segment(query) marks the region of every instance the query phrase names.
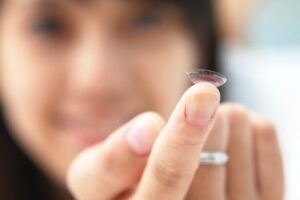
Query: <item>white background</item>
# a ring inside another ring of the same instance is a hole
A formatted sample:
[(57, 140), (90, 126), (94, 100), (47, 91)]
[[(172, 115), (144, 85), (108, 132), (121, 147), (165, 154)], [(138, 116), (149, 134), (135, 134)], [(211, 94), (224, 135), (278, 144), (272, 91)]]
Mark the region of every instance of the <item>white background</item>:
[(300, 48), (278, 49), (256, 49), (237, 47), (223, 48), (223, 65), (225, 65), (225, 69), (223, 73), (228, 77), (228, 82), (226, 86), (227, 90), (228, 100), (242, 103), (255, 110), (274, 121), (278, 128), (278, 132), (283, 154), (286, 178), (286, 200), (300, 200), (300, 133), (299, 129), (300, 125)]

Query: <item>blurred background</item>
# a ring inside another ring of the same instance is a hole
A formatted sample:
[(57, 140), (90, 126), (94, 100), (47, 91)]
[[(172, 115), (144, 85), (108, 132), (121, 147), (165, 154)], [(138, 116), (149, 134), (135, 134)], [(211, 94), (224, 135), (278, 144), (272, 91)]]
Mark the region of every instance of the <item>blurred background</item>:
[(217, 19), (219, 26), (219, 32), (222, 44), (220, 52), (221, 60), (221, 64), (225, 67), (223, 73), (227, 76), (229, 81), (225, 89), (227, 94), (224, 100), (229, 101), (239, 102), (261, 113), (276, 123), (283, 153), (283, 157), (285, 165), (286, 185), (286, 199), (291, 200), (296, 200), (300, 199), (300, 192), (299, 188), (300, 182), (300, 146), (298, 143), (300, 140), (300, 134), (297, 126), (299, 122), (300, 104), (300, 66), (300, 0), (215, 0), (217, 13)]

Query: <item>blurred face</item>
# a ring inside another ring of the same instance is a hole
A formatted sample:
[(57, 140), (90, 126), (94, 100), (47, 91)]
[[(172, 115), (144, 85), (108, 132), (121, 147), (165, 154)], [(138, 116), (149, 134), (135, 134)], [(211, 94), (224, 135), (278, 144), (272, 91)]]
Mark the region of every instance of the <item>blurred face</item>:
[(8, 0), (2, 6), (0, 35), (1, 57), (0, 74), (1, 100), (14, 136), (18, 142), (34, 160), (56, 180), (62, 183), (69, 163), (82, 149), (100, 142), (114, 130), (140, 112), (151, 110), (159, 113), (167, 118), (182, 93), (188, 84), (185, 74), (186, 70), (197, 65), (199, 57), (191, 34), (185, 24), (181, 13), (175, 7), (164, 4), (151, 4), (144, 1), (122, 0), (77, 1), (73, 0)]

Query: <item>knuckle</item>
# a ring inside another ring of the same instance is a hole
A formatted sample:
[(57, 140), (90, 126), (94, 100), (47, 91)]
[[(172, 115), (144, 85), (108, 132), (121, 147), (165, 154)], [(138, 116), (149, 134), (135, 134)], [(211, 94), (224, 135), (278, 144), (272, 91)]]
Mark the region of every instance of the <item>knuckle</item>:
[(219, 110), (216, 115), (216, 120), (214, 125), (212, 129), (212, 132), (218, 133), (220, 132), (227, 133), (229, 130), (228, 119), (224, 112), (223, 112)]
[(215, 123), (207, 140), (205, 144), (205, 148), (203, 149), (209, 150), (209, 149), (213, 150), (217, 149), (222, 150), (226, 150), (227, 148), (229, 136), (229, 128), (228, 124), (227, 119), (224, 114), (225, 113), (219, 112), (217, 112), (217, 117)]
[(261, 196), (261, 200), (283, 200), (285, 195), (284, 196), (284, 192), (282, 191), (273, 191), (266, 194), (262, 194)]
[(77, 196), (77, 197), (81, 195), (84, 190), (86, 189), (87, 185), (84, 184), (90, 181), (89, 175), (89, 171), (87, 165), (84, 164), (87, 162), (88, 162), (84, 156), (80, 155), (71, 163), (71, 164), (68, 169), (66, 179), (67, 186), (73, 194), (73, 195)]
[(227, 116), (230, 124), (232, 126), (243, 126), (249, 124), (250, 124), (250, 120), (248, 115), (249, 115), (247, 110), (243, 105), (230, 103), (226, 103), (221, 106), (221, 110), (226, 113)]
[(265, 132), (276, 133), (276, 128), (274, 123), (268, 120), (264, 120), (266, 119), (262, 120), (261, 120), (257, 122), (257, 125), (259, 129)]
[[(188, 130), (184, 123), (183, 124), (179, 124), (179, 123), (175, 126), (170, 126), (166, 127), (166, 131), (174, 134), (177, 137), (171, 137), (169, 138), (172, 149), (178, 149), (187, 150), (191, 151), (199, 148), (199, 146), (203, 145), (205, 142), (206, 138), (204, 134), (201, 133), (205, 130), (197, 129), (199, 130)], [(196, 133), (193, 131), (197, 131)]]
[(222, 110), (219, 109), (216, 114), (216, 122), (215, 124), (222, 127), (227, 125), (227, 118), (225, 114)]
[(166, 187), (175, 187), (179, 185), (185, 177), (185, 170), (180, 170), (174, 166), (168, 165), (161, 162), (154, 164), (154, 169), (153, 167), (154, 172), (153, 172), (156, 179), (159, 183)]
[(256, 196), (252, 194), (251, 195), (243, 194), (238, 194), (240, 195), (236, 195), (229, 198), (231, 200), (259, 200), (259, 198), (253, 196)]
[(274, 142), (277, 141), (277, 131), (275, 125), (271, 122), (267, 120), (263, 119), (265, 120), (259, 120), (255, 122), (255, 125), (254, 125), (257, 132), (259, 138), (264, 141)]
[(119, 177), (117, 176), (122, 175), (122, 171), (117, 160), (116, 160), (115, 156), (111, 155), (111, 152), (109, 151), (105, 152), (104, 150), (102, 154), (101, 153), (101, 158), (97, 164), (98, 168), (97, 173), (98, 173), (102, 176), (108, 178), (106, 179), (113, 180), (114, 178), (115, 177)]
[(211, 130), (211, 132), (224, 132), (228, 130), (228, 119), (224, 112), (223, 111), (219, 109), (218, 111), (217, 109), (216, 115), (216, 119)]
[(174, 149), (181, 149), (185, 151), (194, 151), (196, 150), (205, 143), (206, 138), (200, 137), (202, 138), (196, 138), (184, 136), (180, 137), (175, 141), (172, 143), (174, 147)]
[(113, 180), (113, 177), (116, 177), (120, 172), (117, 161), (114, 156), (112, 156), (110, 151), (106, 149), (101, 149), (101, 155), (99, 155), (99, 152), (94, 152), (90, 151), (90, 152), (87, 151), (77, 157), (70, 168), (69, 172), (71, 181), (73, 176), (73, 182), (83, 182), (90, 181), (95, 178), (97, 177), (101, 177), (106, 179)]

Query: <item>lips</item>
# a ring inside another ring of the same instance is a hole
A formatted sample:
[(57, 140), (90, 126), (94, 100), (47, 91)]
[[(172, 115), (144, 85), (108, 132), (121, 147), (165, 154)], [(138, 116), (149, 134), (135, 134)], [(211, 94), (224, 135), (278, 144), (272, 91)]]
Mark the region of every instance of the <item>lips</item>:
[(73, 116), (69, 115), (65, 115), (59, 119), (59, 129), (62, 135), (70, 142), (78, 146), (82, 147), (86, 147), (94, 144), (99, 143), (105, 139), (112, 131), (122, 124), (119, 122), (122, 121), (120, 118), (114, 117), (102, 116), (98, 118), (78, 117)]

